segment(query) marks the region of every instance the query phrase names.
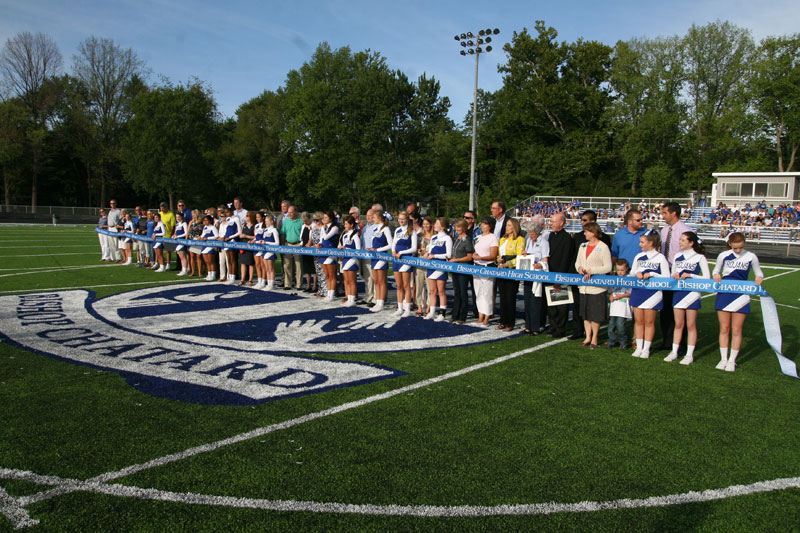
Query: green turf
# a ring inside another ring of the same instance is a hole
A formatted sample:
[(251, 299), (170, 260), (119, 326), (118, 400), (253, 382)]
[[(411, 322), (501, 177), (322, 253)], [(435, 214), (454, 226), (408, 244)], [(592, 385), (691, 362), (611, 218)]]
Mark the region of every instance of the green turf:
[[(632, 359), (629, 351), (585, 348), (566, 342), (449, 380), (116, 480), (120, 484), (168, 491), (267, 499), (386, 505), (485, 505), (616, 500), (699, 491), (798, 475), (800, 382), (780, 374), (775, 356), (766, 344), (757, 299), (745, 327), (745, 344), (736, 373), (718, 372), (717, 327), (712, 298), (707, 298), (699, 317), (700, 340), (694, 365), (664, 364), (662, 351), (647, 360)], [(514, 337), (505, 341), (468, 347), (397, 353), (343, 354), (324, 357), (368, 361), (405, 371), (406, 376), (246, 407), (196, 405), (153, 397), (134, 390), (116, 373), (58, 361), (0, 343), (0, 467), (29, 470), (38, 474), (83, 479), (394, 389), (547, 342), (549, 338)], [(453, 531), (544, 530), (797, 531), (800, 491), (792, 489), (707, 502), (661, 507), (530, 516), (467, 518), (423, 518), (258, 510), (142, 500), (82, 492), (66, 494), (27, 507), (29, 514), (42, 522), (36, 531), (119, 530), (330, 530), (337, 531), (436, 530)], [(0, 293), (58, 287), (86, 287), (103, 296), (177, 278), (127, 266), (23, 274), (25, 267), (100, 266), (97, 239), (91, 229), (0, 227), (0, 258), (5, 258), (0, 272)], [(764, 282), (779, 306), (784, 353), (792, 359), (800, 347), (798, 332), (800, 272), (791, 272)], [(42, 490), (37, 484), (0, 479), (0, 486), (15, 498)], [(80, 249), (56, 247), (85, 243), (93, 256), (56, 255)], [(25, 249), (15, 239), (29, 239), (47, 248)], [(768, 278), (787, 271), (765, 268)], [(0, 530), (10, 530), (10, 523), (0, 516)], [(51, 256), (11, 258), (26, 253)]]

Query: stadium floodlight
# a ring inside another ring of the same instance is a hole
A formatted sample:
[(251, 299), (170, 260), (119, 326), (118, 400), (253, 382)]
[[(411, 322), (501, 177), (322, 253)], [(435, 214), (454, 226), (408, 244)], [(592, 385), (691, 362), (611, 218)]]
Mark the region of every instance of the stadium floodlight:
[(476, 196), (476, 151), (477, 117), (478, 71), (479, 57), (481, 54), (491, 52), (493, 48), (487, 44), (493, 41), (490, 35), (498, 35), (501, 31), (496, 28), (493, 30), (489, 28), (479, 30), (475, 33), (471, 32), (462, 33), (455, 36), (455, 40), (460, 41), (461, 48), (460, 55), (464, 56), (471, 55), (475, 55), (475, 65), (474, 88), (472, 122), (471, 170), (470, 170), (469, 210), (475, 210)]

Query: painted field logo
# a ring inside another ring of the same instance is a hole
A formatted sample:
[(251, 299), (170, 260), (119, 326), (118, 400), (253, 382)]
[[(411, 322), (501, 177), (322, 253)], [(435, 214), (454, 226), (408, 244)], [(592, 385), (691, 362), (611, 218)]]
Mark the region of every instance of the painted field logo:
[(178, 287), (156, 287), (124, 293), (96, 300), (90, 291), (76, 290), (0, 297), (0, 332), (15, 344), (49, 356), (120, 373), (134, 387), (149, 394), (197, 403), (250, 404), (400, 376), (400, 371), (370, 363), (317, 358), (302, 354), (403, 351), (486, 342), (500, 337), (494, 331), (409, 318), (401, 320), (388, 311), (377, 316), (361, 308), (348, 308), (286, 293), (257, 291), (214, 284), (195, 284)]

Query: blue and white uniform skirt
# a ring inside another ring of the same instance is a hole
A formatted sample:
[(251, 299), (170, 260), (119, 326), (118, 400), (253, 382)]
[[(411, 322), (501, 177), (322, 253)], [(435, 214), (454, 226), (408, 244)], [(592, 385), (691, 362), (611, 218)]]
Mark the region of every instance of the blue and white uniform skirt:
[(132, 239), (130, 237), (126, 237), (123, 239), (123, 243), (128, 244), (132, 242)]
[(697, 310), (701, 308), (701, 293), (696, 291), (674, 291), (673, 296), (673, 308), (678, 309), (688, 309)]
[(719, 311), (735, 312), (739, 313), (748, 314), (750, 313), (750, 296), (745, 294), (722, 293), (718, 293), (716, 297), (715, 309)]
[(342, 264), (341, 271), (359, 271), (360, 262), (358, 258), (349, 257), (342, 260)]
[(213, 254), (217, 253), (217, 249), (213, 247), (205, 247), (201, 250), (201, 254)]
[(412, 265), (404, 263), (398, 262), (393, 262), (393, 272), (411, 272), (413, 269)]
[(374, 270), (388, 270), (388, 262), (385, 260), (377, 260), (373, 259), (371, 262), (371, 269)]
[(630, 302), (630, 306), (637, 308), (644, 309), (661, 310), (663, 307), (663, 295), (662, 291), (635, 288), (631, 290)]
[(163, 249), (164, 245), (163, 242), (157, 241), (153, 243), (153, 249)]
[(437, 280), (442, 279), (446, 280), (447, 278), (447, 272), (429, 269), (427, 271), (427, 278)]
[(334, 265), (338, 263), (339, 258), (330, 256), (326, 256), (328, 257), (320, 258), (320, 264), (323, 265)]

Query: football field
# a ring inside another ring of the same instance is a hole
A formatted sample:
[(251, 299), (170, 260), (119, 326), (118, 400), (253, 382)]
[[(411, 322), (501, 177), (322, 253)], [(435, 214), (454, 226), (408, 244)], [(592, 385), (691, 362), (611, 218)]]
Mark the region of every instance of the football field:
[[(745, 324), (743, 347), (735, 373), (714, 370), (719, 358), (713, 294), (704, 298), (698, 319), (699, 339), (693, 365), (663, 362), (666, 352), (656, 352), (647, 360), (632, 358), (630, 350), (580, 347), (576, 341), (519, 335), (521, 320), (512, 334), (463, 325), (394, 317), (390, 310), (375, 314), (287, 291), (265, 292), (101, 262), (97, 236), (91, 227), (6, 226), (0, 227), (0, 530), (47, 531), (276, 531), (516, 531), (521, 530), (662, 531), (788, 531), (800, 529), (800, 381), (781, 374), (777, 358), (767, 344), (757, 296)], [(778, 304), (784, 355), (795, 361), (800, 348), (800, 268), (766, 264), (764, 286)]]

